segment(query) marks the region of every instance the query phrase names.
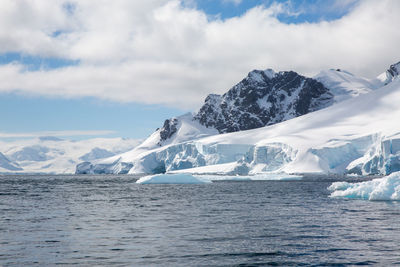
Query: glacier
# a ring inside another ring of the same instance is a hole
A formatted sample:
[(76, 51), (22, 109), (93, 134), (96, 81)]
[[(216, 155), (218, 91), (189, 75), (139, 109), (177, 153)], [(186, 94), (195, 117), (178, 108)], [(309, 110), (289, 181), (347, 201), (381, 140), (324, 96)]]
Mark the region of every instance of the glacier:
[[(343, 70), (326, 70), (315, 77), (334, 93), (334, 105), (266, 127), (220, 134), (214, 127), (206, 127), (193, 118), (197, 114), (186, 114), (166, 123), (141, 144), (132, 150), (112, 157), (78, 164), (75, 173), (118, 173), (141, 174), (169, 173), (182, 171), (195, 174), (255, 175), (260, 174), (299, 173), (348, 174), (364, 175), (375, 174), (387, 175), (400, 170), (400, 127), (393, 118), (400, 118), (400, 108), (397, 104), (400, 100), (400, 78), (392, 75), (390, 81), (381, 79), (381, 75), (371, 80), (355, 76)], [(161, 130), (169, 138), (160, 139)], [(384, 75), (395, 74), (393, 70)], [(272, 71), (267, 75), (275, 75)]]

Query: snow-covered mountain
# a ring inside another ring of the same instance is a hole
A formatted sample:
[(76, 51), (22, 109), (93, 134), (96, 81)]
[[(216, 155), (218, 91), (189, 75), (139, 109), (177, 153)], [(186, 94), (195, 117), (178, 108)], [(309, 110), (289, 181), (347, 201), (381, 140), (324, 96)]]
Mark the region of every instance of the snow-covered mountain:
[(321, 83), (314, 79), (302, 76), (292, 71), (286, 71), (275, 73), (273, 70), (269, 69), (264, 71), (255, 70), (249, 73), (248, 76), (222, 96), (218, 95), (210, 95), (206, 98), (205, 103), (195, 117), (201, 124), (209, 127), (216, 128), (220, 133), (233, 132), (257, 128), (273, 124), (299, 116), (330, 106), (333, 102), (334, 95)]
[[(208, 128), (202, 125), (193, 118), (193, 114), (188, 113), (176, 118), (170, 119), (165, 121), (163, 127), (158, 129), (148, 138), (142, 143), (130, 151), (106, 159), (89, 162), (91, 161), (83, 162), (77, 165), (76, 172), (81, 174), (104, 173), (128, 173), (129, 171), (137, 173), (147, 173), (149, 169), (143, 168), (143, 164), (134, 164), (129, 160), (126, 159), (140, 158), (150, 152), (148, 151), (161, 150), (166, 147), (182, 144), (182, 143), (196, 140), (204, 137), (218, 134), (217, 129)], [(151, 172), (161, 172), (165, 171), (162, 166), (154, 165), (152, 168)]]
[(140, 141), (131, 139), (115, 138), (99, 138), (77, 141), (64, 140), (59, 138), (58, 137), (43, 137), (27, 140), (19, 140), (11, 142), (0, 142), (0, 173), (74, 173), (77, 164), (85, 160), (94, 160), (108, 157), (133, 149)]
[[(400, 167), (397, 158), (397, 143), (400, 127), (393, 124), (393, 118), (400, 118), (400, 108), (396, 107), (396, 100), (400, 100), (400, 82), (397, 75), (392, 76), (390, 81), (382, 80), (381, 75), (376, 79), (369, 80), (355, 76), (344, 70), (331, 70), (323, 71), (312, 79), (290, 72), (282, 72), (276, 73), (271, 70), (250, 72), (248, 77), (222, 96), (211, 95), (206, 99), (206, 103), (194, 117), (187, 115), (169, 120), (142, 144), (130, 151), (107, 159), (83, 163), (77, 166), (77, 173), (130, 173), (157, 173), (167, 171), (205, 173), (253, 174), (263, 172), (286, 172), (361, 173), (365, 174), (378, 173), (388, 173)], [(280, 107), (273, 114), (283, 114), (269, 118), (274, 122), (282, 122), (262, 128), (253, 122), (259, 121), (275, 105)], [(394, 64), (387, 72), (393, 73)], [(298, 105), (303, 112), (296, 113)], [(248, 127), (256, 129), (239, 131)], [(187, 128), (194, 129), (186, 132), (182, 130)], [(235, 125), (236, 120), (244, 122)], [(223, 118), (220, 125), (218, 118)], [(217, 132), (232, 132), (223, 134)]]
[(153, 133), (145, 142), (142, 147), (149, 149), (157, 147), (191, 140), (210, 135), (252, 129), (274, 124), (318, 110), (352, 97), (368, 93), (384, 84), (378, 79), (370, 80), (354, 76), (349, 72), (338, 70), (331, 70), (323, 71), (314, 78), (308, 78), (291, 71), (274, 72), (271, 68), (263, 71), (253, 70), (244, 79), (222, 95), (211, 94), (206, 98), (204, 103), (197, 113), (183, 115), (178, 117), (165, 120), (164, 125)]

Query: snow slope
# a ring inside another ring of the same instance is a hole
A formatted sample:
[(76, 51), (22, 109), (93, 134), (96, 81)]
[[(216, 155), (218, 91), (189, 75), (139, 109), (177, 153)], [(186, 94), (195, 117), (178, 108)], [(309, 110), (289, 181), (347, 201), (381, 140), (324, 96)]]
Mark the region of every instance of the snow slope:
[(315, 79), (323, 84), (327, 87), (334, 96), (334, 100), (336, 103), (364, 94), (369, 93), (374, 90), (383, 86), (384, 82), (377, 78), (372, 80), (361, 77), (358, 77), (347, 71), (338, 69), (331, 69), (322, 71), (317, 75), (313, 78)]
[[(337, 91), (340, 87), (347, 88), (347, 92), (355, 92), (348, 97), (340, 97), (342, 101), (330, 107), (270, 126), (251, 130), (209, 136), (188, 141), (184, 139), (176, 140), (157, 148), (151, 138), (137, 148), (132, 151), (92, 164), (91, 169), (100, 172), (104, 171), (101, 166), (107, 164), (108, 171), (115, 167), (115, 162), (132, 164), (128, 173), (152, 173), (182, 170), (193, 173), (249, 174), (286, 172), (287, 173), (307, 173), (311, 172), (324, 173), (386, 174), (400, 170), (400, 126), (396, 120), (400, 118), (400, 80), (394, 77), (390, 83), (378, 89), (379, 81), (369, 81), (355, 77), (347, 73), (332, 74), (330, 70), (325, 76), (324, 83), (335, 81)], [(360, 86), (351, 88), (357, 82)], [(144, 145), (151, 143), (152, 147)]]
[[(195, 139), (207, 136), (212, 135), (218, 134), (218, 131), (213, 128), (208, 128), (200, 124), (198, 121), (194, 120), (193, 114), (188, 113), (181, 116), (172, 119), (173, 123), (175, 126), (174, 130), (171, 130), (171, 125), (169, 128), (169, 132), (166, 128), (166, 125), (169, 120), (166, 120), (163, 128), (159, 129), (148, 138), (144, 143), (140, 145), (139, 149), (145, 148), (155, 148), (163, 146), (172, 144), (176, 144)], [(166, 135), (163, 139), (163, 132), (165, 136)]]
[(0, 142), (0, 172), (3, 173), (74, 173), (76, 165), (84, 160), (93, 160), (107, 157), (127, 151), (137, 146), (140, 141), (138, 140), (118, 138), (97, 138), (79, 141), (75, 141), (65, 140), (53, 137), (38, 137), (40, 138), (25, 140), (20, 140), (9, 142)]

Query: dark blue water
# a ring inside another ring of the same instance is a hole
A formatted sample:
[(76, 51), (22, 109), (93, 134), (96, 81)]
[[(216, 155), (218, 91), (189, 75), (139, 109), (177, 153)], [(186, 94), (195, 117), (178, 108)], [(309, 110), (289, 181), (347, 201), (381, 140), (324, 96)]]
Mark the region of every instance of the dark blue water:
[(302, 181), (267, 181), (221, 182), (203, 185), (136, 185), (134, 177), (104, 176), (0, 176), (0, 266), (94, 265), (113, 266), (214, 266), (317, 265), (345, 266), (350, 265), (391, 265), (400, 264), (400, 202), (375, 202), (329, 198), (327, 188), (332, 181), (319, 181), (315, 179), (306, 179)]

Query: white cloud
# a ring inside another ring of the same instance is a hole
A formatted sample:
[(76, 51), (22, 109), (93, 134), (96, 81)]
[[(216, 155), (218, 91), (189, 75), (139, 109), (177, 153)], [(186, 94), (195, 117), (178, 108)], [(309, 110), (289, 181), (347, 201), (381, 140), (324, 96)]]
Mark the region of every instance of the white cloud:
[(50, 136), (55, 137), (76, 136), (96, 136), (107, 135), (115, 133), (114, 131), (104, 130), (89, 130), (85, 131), (77, 130), (71, 130), (67, 131), (54, 131), (32, 132), (26, 132), (14, 133), (0, 132), (0, 138), (30, 138), (35, 137)]
[[(277, 5), (267, 8), (261, 6), (252, 9), (242, 16), (224, 20), (208, 20), (207, 15), (178, 1), (155, 0), (139, 1), (120, 0), (112, 1), (69, 1), (65, 0), (49, 1), (45, 0), (21, 1), (4, 0), (0, 6), (0, 53), (15, 51), (35, 55), (56, 56), (80, 61), (80, 65), (51, 70), (28, 71), (18, 64), (0, 65), (0, 92), (18, 92), (65, 97), (92, 96), (124, 102), (137, 102), (172, 105), (192, 110), (200, 105), (207, 93), (223, 93), (252, 69), (273, 68), (277, 70), (294, 70), (304, 74), (315, 74), (318, 70), (326, 68), (343, 68), (360, 75), (372, 77), (385, 70), (390, 64), (400, 60), (399, 48), (400, 34), (396, 26), (400, 24), (400, 0), (368, 0), (357, 3), (350, 13), (339, 20), (327, 22), (296, 24), (283, 24), (276, 19)], [(74, 7), (72, 13), (64, 7), (68, 3)], [(335, 1), (344, 5), (355, 1)], [(54, 32), (62, 33), (54, 36)]]

